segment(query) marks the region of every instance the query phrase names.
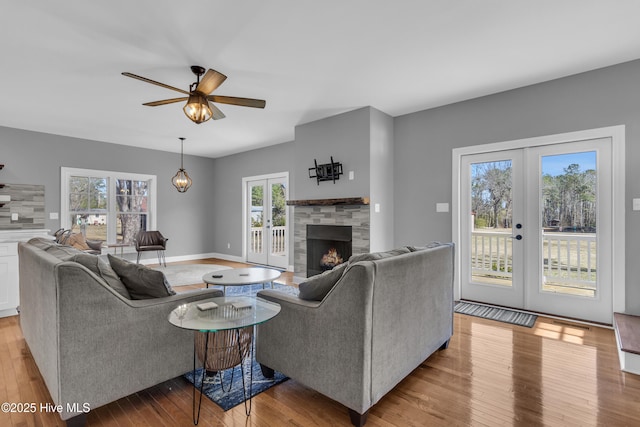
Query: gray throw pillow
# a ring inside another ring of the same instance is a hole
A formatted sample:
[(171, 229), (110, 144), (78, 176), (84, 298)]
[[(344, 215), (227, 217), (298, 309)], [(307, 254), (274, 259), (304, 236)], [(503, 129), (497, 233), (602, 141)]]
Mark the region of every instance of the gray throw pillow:
[(169, 296), (176, 294), (167, 281), (163, 273), (159, 271), (151, 269), (143, 265), (136, 264), (114, 256), (108, 253), (109, 262), (112, 268), (118, 275), (127, 289), (132, 299), (144, 299), (157, 298)]
[(132, 299), (127, 289), (119, 277), (111, 267), (111, 266), (95, 255), (87, 254), (76, 254), (71, 260), (84, 266), (98, 276), (105, 280), (108, 285), (122, 296), (128, 299)]
[(329, 292), (341, 277), (348, 263), (342, 263), (332, 269), (311, 277), (306, 281), (300, 284), (299, 285), (299, 298), (306, 300), (318, 301), (322, 301)]
[(373, 261), (381, 259), (399, 255), (408, 253), (411, 251), (407, 248), (403, 247), (384, 252), (369, 253), (354, 255), (349, 258), (349, 263), (355, 263), (361, 261)]
[(443, 243), (436, 241), (432, 241), (434, 242), (429, 243), (424, 246), (407, 246), (408, 249), (412, 252), (438, 247), (443, 245)]

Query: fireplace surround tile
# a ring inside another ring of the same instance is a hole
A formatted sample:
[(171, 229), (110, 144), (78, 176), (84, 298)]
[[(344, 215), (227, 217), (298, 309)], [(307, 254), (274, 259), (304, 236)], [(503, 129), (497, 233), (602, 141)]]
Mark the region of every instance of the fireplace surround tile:
[(306, 230), (308, 224), (345, 225), (350, 225), (352, 228), (352, 254), (368, 253), (370, 250), (370, 212), (369, 205), (351, 205), (339, 206), (294, 206), (294, 274), (298, 277), (306, 277), (307, 265)]

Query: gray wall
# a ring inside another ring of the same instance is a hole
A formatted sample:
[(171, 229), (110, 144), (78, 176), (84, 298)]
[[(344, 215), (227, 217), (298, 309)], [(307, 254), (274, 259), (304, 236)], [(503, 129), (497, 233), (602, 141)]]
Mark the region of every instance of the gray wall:
[[(370, 201), (371, 205), (370, 214), (370, 252), (390, 250), (394, 247), (394, 188), (393, 184), (394, 168), (394, 121), (392, 117), (374, 108), (370, 108)], [(379, 213), (374, 209), (379, 205)]]
[(618, 65), (544, 83), (395, 118), (395, 245), (420, 244), (434, 240), (450, 240), (452, 235), (451, 214), (435, 213), (435, 202), (451, 202), (451, 152), (453, 148), (617, 125), (626, 125), (626, 301), (628, 312), (640, 313), (640, 264), (636, 259), (640, 249), (640, 212), (631, 212), (631, 198), (640, 196), (640, 60)]
[(169, 240), (167, 247), (167, 256), (210, 253), (213, 249), (214, 234), (210, 224), (215, 205), (211, 197), (211, 185), (214, 181), (212, 167), (215, 160), (185, 155), (184, 166), (194, 181), (193, 186), (185, 193), (179, 194), (170, 182), (180, 165), (179, 154), (150, 150), (9, 128), (0, 127), (0, 163), (6, 164), (0, 175), (1, 182), (20, 184), (41, 184), (45, 186), (45, 227), (55, 232), (60, 226), (60, 220), (48, 220), (50, 212), (61, 212), (60, 193), (60, 166), (126, 172), (132, 172), (156, 175), (158, 179), (157, 227)]
[[(370, 109), (366, 107), (324, 119), (297, 126), (295, 130), (295, 156), (293, 166), (293, 174), (296, 178), (295, 192), (290, 193), (291, 199), (318, 199), (352, 197), (369, 197), (370, 171), (369, 151), (370, 147)], [(310, 179), (308, 169), (314, 166), (314, 158), (320, 164), (329, 163), (331, 155), (336, 162), (343, 163), (343, 174), (335, 184), (329, 181), (317, 183), (316, 179)], [(349, 171), (354, 171), (355, 179), (351, 181), (347, 178)]]
[[(242, 178), (282, 172), (290, 172), (290, 195), (295, 184), (290, 170), (294, 162), (294, 142), (289, 142), (264, 148), (236, 154), (215, 159), (213, 165), (213, 176), (210, 185), (209, 196), (213, 203), (213, 207), (210, 213), (210, 221), (209, 226), (215, 237), (212, 242), (213, 252), (238, 257), (242, 256)], [(293, 256), (291, 252), (289, 265), (293, 265)], [(291, 237), (288, 247), (293, 247), (293, 241)], [(227, 243), (231, 244), (231, 248), (227, 248)], [(290, 213), (289, 220), (294, 218)]]

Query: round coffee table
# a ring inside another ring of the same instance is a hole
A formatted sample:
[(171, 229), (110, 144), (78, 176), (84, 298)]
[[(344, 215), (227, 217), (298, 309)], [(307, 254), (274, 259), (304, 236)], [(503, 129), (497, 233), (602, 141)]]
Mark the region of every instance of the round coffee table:
[(277, 279), (281, 276), (281, 272), (274, 269), (254, 267), (255, 268), (242, 268), (218, 271), (205, 274), (202, 279), (206, 285), (207, 289), (211, 285), (215, 285), (222, 286), (226, 295), (226, 286), (242, 286), (254, 284), (262, 284), (263, 290), (265, 283), (270, 283), (273, 289), (273, 281)]

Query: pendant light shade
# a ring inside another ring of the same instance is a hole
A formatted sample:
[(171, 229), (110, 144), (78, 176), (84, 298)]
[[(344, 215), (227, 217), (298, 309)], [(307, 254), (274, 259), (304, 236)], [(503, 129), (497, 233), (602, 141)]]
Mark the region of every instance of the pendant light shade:
[(192, 180), (187, 173), (183, 167), (183, 144), (185, 139), (186, 138), (182, 137), (178, 139), (182, 140), (181, 141), (181, 164), (180, 168), (176, 174), (172, 177), (172, 183), (176, 188), (179, 192), (184, 193), (190, 188), (192, 184)]

